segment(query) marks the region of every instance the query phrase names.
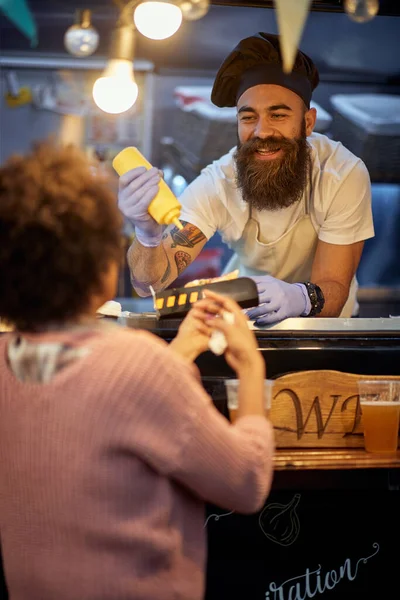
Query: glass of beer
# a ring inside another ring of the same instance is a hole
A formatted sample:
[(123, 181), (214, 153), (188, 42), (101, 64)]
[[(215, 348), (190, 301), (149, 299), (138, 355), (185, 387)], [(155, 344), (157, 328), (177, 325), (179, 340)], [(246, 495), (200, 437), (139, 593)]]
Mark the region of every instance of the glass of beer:
[[(238, 397), (239, 383), (239, 379), (228, 379), (230, 380), (225, 380), (225, 384), (227, 393), (227, 401), (230, 419), (232, 423), (236, 421), (239, 406)], [(264, 379), (264, 403), (265, 413), (268, 418), (269, 414), (270, 408), (271, 407), (272, 395), (273, 386), (275, 382), (274, 380)]]
[(389, 380), (358, 380), (358, 386), (364, 433), (365, 448), (368, 452), (379, 453), (396, 453), (398, 446), (398, 442), (400, 415), (400, 381), (387, 379)]

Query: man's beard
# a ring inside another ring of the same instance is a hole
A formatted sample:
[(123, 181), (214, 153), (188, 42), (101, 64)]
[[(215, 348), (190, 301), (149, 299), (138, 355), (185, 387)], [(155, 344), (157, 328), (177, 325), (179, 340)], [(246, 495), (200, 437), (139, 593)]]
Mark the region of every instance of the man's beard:
[[(239, 141), (234, 157), (236, 168), (236, 181), (244, 200), (253, 208), (257, 210), (269, 210), (274, 211), (291, 206), (300, 200), (305, 189), (310, 171), (311, 161), (310, 149), (306, 137), (305, 123), (303, 123), (302, 130), (299, 138), (291, 139), (283, 137), (254, 138), (242, 144)], [(258, 159), (253, 155), (257, 150), (274, 151), (282, 149), (283, 156), (269, 161)]]

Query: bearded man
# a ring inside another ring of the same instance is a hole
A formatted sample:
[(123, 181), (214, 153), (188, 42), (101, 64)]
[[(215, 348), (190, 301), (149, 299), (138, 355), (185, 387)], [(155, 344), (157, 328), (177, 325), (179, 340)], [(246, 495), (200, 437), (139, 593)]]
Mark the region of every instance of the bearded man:
[(164, 231), (148, 214), (147, 207), (158, 191), (159, 173), (156, 167), (147, 171), (141, 167), (131, 170), (120, 179), (119, 204), (122, 211), (135, 227), (136, 237), (128, 253), (133, 285), (140, 296), (149, 295), (149, 285), (158, 290), (168, 287), (197, 256), (206, 242), (217, 230), (235, 253), (224, 272), (239, 268), (240, 275), (252, 277), (257, 283), (260, 305), (247, 313), (259, 325), (270, 324), (286, 318), (303, 316), (348, 317), (357, 314), (355, 274), (361, 257), (364, 241), (374, 235), (372, 216), (370, 179), (364, 163), (341, 144), (314, 132), (316, 109), (310, 107), (312, 93), (319, 83), (318, 71), (310, 58), (299, 50), (292, 73), (283, 73), (278, 36), (261, 32), (241, 41), (222, 64), (216, 76), (211, 97), (214, 104), (220, 107), (237, 107), (238, 145), (226, 155), (206, 168), (181, 194), (183, 232), (172, 226)]

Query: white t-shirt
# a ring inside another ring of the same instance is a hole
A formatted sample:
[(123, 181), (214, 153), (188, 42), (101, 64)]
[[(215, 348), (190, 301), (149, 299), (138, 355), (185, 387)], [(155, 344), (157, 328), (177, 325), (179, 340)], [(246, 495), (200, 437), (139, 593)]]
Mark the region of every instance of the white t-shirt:
[[(312, 167), (312, 190), (309, 205), (310, 217), (319, 239), (327, 243), (342, 245), (350, 244), (373, 237), (374, 231), (372, 216), (370, 179), (365, 164), (339, 142), (333, 141), (324, 135), (314, 133), (307, 138), (311, 147)], [(202, 170), (201, 174), (186, 188), (180, 198), (182, 206), (181, 219), (198, 227), (209, 240), (217, 230), (228, 245), (241, 237), (249, 216), (249, 208), (235, 182), (235, 170), (233, 156), (235, 147), (230, 152)], [(264, 243), (271, 243), (278, 239), (298, 221), (304, 213), (305, 197), (300, 201), (291, 206), (277, 211), (252, 211), (252, 216), (259, 222), (260, 236)]]

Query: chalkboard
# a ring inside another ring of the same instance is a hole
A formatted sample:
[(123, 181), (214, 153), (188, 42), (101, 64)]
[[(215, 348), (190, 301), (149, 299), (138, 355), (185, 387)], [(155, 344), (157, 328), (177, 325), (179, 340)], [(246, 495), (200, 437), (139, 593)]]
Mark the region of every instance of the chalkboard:
[(400, 492), (381, 490), (329, 490), (272, 491), (261, 511), (254, 515), (240, 515), (212, 506), (207, 507), (205, 526), (208, 534), (208, 554), (206, 600), (303, 600), (324, 598), (328, 600), (360, 598), (364, 600), (398, 598), (398, 561), (396, 544), (400, 533), (399, 509), (400, 505)]

